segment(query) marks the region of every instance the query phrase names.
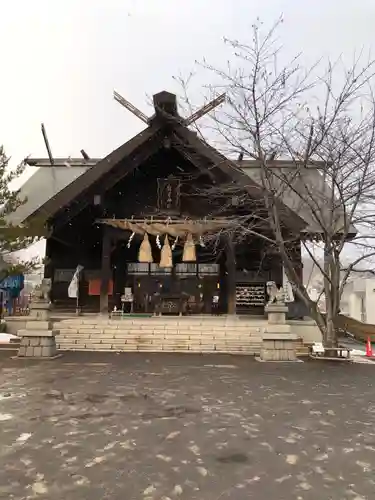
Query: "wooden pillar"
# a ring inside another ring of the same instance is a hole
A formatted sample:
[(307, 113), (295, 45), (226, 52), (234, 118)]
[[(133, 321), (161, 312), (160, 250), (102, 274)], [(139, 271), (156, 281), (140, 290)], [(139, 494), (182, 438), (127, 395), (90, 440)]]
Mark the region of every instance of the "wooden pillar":
[(54, 277), (54, 269), (52, 257), (52, 240), (49, 238), (47, 238), (46, 241), (45, 255), (44, 274), (44, 278), (50, 278), (51, 280), (51, 284), (50, 299), (53, 304), (53, 299)]
[(111, 265), (110, 261), (111, 255), (111, 243), (110, 234), (107, 228), (103, 227), (102, 247), (101, 270), (101, 279), (100, 302), (100, 314), (108, 314), (109, 310), (108, 299), (108, 292), (109, 284), (111, 276)]
[(299, 239), (296, 243), (296, 251), (297, 269), (297, 273), (301, 282), (303, 283), (303, 266), (302, 253), (301, 242)]
[(52, 243), (50, 238), (46, 238), (45, 257), (44, 274), (44, 278), (52, 278), (53, 272), (51, 257), (51, 243)]
[(227, 311), (228, 315), (236, 315), (236, 264), (235, 245), (232, 238), (230, 236), (226, 236), (225, 241), (225, 245), (227, 280), (227, 291), (228, 297), (227, 301), (228, 307)]

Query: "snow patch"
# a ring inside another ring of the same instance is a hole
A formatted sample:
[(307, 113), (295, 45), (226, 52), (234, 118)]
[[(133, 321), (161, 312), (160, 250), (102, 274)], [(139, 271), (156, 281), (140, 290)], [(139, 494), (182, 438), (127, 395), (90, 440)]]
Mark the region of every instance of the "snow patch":
[(14, 417), (10, 414), (0, 413), (0, 421), (7, 421), (12, 419)]
[(17, 443), (24, 443), (33, 435), (30, 433), (23, 433), (16, 439)]
[(11, 343), (9, 342), (13, 339), (17, 339), (20, 338), (16, 336), (11, 334), (4, 333), (0, 333), (0, 344), (4, 344)]

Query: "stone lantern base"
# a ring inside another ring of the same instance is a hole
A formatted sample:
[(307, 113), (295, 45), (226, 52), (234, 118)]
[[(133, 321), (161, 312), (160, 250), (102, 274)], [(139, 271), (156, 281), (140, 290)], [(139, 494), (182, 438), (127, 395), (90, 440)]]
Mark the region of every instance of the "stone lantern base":
[(57, 353), (55, 337), (58, 331), (52, 329), (52, 324), (48, 321), (42, 321), (28, 321), (26, 324), (26, 329), (18, 331), (18, 335), (21, 339), (20, 347), (18, 353), (18, 357), (39, 357), (48, 358), (55, 357)]
[(51, 306), (49, 298), (49, 293), (51, 286), (51, 279), (44, 278), (40, 286), (36, 288), (34, 297), (30, 305), (30, 314), (29, 321), (27, 321), (25, 329), (17, 332), (18, 336), (21, 337), (20, 347), (18, 353), (18, 357), (36, 358), (51, 358), (56, 357), (57, 353), (55, 338), (58, 331), (54, 330), (50, 318), (50, 312)]
[(291, 334), (290, 327), (286, 322), (286, 314), (289, 308), (284, 304), (276, 304), (278, 303), (266, 305), (265, 311), (268, 315), (268, 324), (262, 338), (262, 344), (260, 356), (260, 361), (297, 361), (296, 350), (296, 342), (299, 337), (295, 334)]
[(297, 361), (296, 350), (296, 342), (298, 338), (297, 335), (291, 333), (273, 332), (267, 332), (263, 334), (260, 358), (263, 361)]

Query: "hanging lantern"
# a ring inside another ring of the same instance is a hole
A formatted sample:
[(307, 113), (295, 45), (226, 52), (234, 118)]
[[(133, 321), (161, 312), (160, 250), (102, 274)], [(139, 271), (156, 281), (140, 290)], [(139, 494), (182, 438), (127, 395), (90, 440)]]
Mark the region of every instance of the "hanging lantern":
[(195, 246), (192, 235), (191, 233), (188, 233), (184, 247), (183, 252), (183, 256), (182, 258), (183, 262), (195, 262), (196, 260), (196, 251)]
[(144, 263), (151, 263), (153, 262), (152, 251), (147, 232), (146, 234), (145, 232), (144, 237), (139, 250), (139, 254), (138, 258), (139, 262)]
[(160, 262), (159, 266), (162, 268), (169, 268), (173, 267), (172, 255), (172, 251), (169, 242), (168, 236), (166, 234), (163, 247), (161, 251), (161, 255)]

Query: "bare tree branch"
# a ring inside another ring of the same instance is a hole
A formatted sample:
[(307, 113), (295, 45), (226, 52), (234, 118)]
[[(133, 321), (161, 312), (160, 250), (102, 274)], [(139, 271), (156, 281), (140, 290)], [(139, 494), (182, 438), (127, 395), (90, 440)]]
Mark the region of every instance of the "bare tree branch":
[[(372, 242), (375, 232), (375, 98), (373, 89), (375, 81), (375, 60), (365, 60), (362, 52), (355, 57), (350, 67), (346, 67), (340, 59), (323, 67), (321, 61), (308, 68), (303, 67), (301, 53), (285, 64), (279, 64), (283, 57), (277, 34), (282, 22), (281, 18), (268, 32), (263, 33), (261, 23), (253, 24), (252, 41), (246, 43), (225, 39), (225, 43), (232, 49), (233, 57), (225, 69), (213, 66), (205, 61), (198, 66), (209, 73), (216, 82), (206, 88), (212, 93), (225, 91), (228, 99), (225, 107), (213, 111), (209, 128), (197, 128), (202, 137), (213, 134), (228, 155), (243, 159), (238, 167), (250, 177), (249, 186), (256, 182), (260, 188), (257, 199), (243, 185), (228, 183), (208, 187), (197, 195), (221, 202), (220, 214), (233, 212), (232, 199), (237, 199), (242, 214), (233, 215), (230, 231), (238, 240), (245, 241), (249, 236), (259, 238), (271, 249), (276, 249), (289, 280), (293, 283), (297, 297), (306, 305), (321, 330), (325, 344), (330, 347), (337, 343), (334, 321), (340, 309), (340, 300), (349, 276), (363, 266), (370, 270), (375, 256)], [(323, 281), (322, 295), (325, 299), (325, 315), (320, 309), (317, 301), (311, 301), (301, 273), (296, 269), (295, 250), (301, 242), (305, 251), (321, 274)], [(302, 232), (288, 220), (290, 209), (305, 221), (305, 228)], [(189, 104), (188, 82), (180, 80), (184, 101)], [(351, 264), (345, 264), (347, 251), (351, 257)], [(319, 258), (314, 252), (316, 246), (320, 251)], [(252, 167), (247, 159), (253, 160)]]

